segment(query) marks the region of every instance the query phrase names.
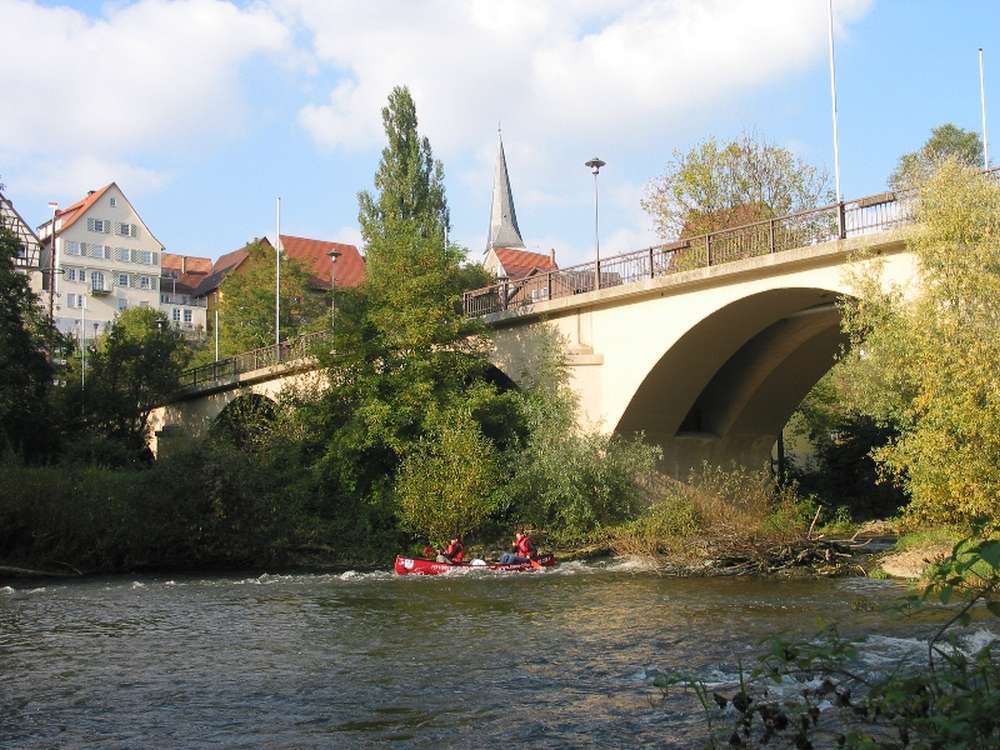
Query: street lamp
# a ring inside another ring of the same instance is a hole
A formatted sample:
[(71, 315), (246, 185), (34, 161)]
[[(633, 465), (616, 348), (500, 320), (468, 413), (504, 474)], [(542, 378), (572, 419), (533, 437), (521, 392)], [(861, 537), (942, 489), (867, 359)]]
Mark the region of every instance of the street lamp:
[(54, 323), (54, 303), (56, 276), (56, 218), (59, 206), (58, 202), (54, 201), (50, 201), (48, 205), (52, 210), (51, 230), (50, 237), (51, 243), (49, 265), (49, 319), (50, 323)]
[(595, 272), (595, 289), (600, 289), (600, 261), (598, 207), (599, 207), (598, 194), (598, 184), (597, 179), (600, 169), (606, 165), (606, 162), (595, 156), (595, 157), (586, 162), (585, 166), (589, 167), (594, 177), (594, 207), (595, 237), (595, 253), (596, 257)]
[(332, 250), (327, 253), (331, 260), (331, 331), (333, 330), (335, 322), (335, 312), (336, 308), (335, 301), (336, 264), (337, 258), (341, 257), (342, 253), (336, 250)]

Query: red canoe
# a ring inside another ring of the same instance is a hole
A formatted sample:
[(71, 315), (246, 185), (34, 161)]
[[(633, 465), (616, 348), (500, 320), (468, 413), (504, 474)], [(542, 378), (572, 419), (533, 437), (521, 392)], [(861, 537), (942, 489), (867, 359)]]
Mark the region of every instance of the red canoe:
[(513, 563), (509, 564), (489, 563), (482, 565), (476, 565), (466, 562), (456, 564), (440, 563), (433, 560), (397, 556), (394, 567), (397, 574), (402, 575), (436, 575), (449, 573), (457, 569), (482, 569), (501, 572), (529, 572), (541, 567), (550, 567), (556, 564), (554, 555), (548, 554), (535, 559), (535, 564), (530, 563)]

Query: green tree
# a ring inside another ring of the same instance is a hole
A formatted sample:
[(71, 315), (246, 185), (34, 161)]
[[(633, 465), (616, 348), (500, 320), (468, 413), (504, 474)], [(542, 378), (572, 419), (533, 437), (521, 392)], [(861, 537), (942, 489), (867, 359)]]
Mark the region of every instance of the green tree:
[[(363, 502), (378, 524), (396, 525), (391, 516), (398, 511), (393, 485), (400, 465), (412, 452), (426, 451), (437, 430), (434, 415), (449, 413), (477, 414), (491, 409), (469, 400), (489, 401), (497, 392), (480, 381), (487, 367), (482, 340), (465, 335), (472, 330), (459, 311), (461, 250), (447, 243), (448, 213), (443, 184), (443, 168), (433, 158), (429, 142), (418, 134), (415, 106), (406, 87), (393, 89), (382, 115), (388, 143), (375, 176), (376, 194), (359, 194), (359, 218), (366, 247), (367, 269), (365, 284), (354, 290), (338, 291), (336, 335), (333, 352), (319, 352), (334, 386), (324, 395), (315, 428), (321, 456), (317, 470), (331, 482), (326, 496), (350, 509)], [(418, 481), (414, 462), (408, 475), (411, 487)]]
[(737, 140), (720, 144), (713, 136), (685, 152), (676, 150), (664, 174), (650, 182), (640, 205), (652, 218), (659, 235), (666, 239), (696, 235), (808, 209), (833, 201), (825, 171), (810, 165), (785, 148), (771, 144), (755, 133), (744, 133)]
[(397, 487), (403, 528), (435, 542), (441, 542), (454, 535), (464, 536), (478, 529), (501, 504), (498, 495), (499, 476), (495, 448), (483, 434), (478, 423), (468, 411), (452, 410), (442, 416), (428, 433), (409, 454), (401, 466)]
[(67, 343), (50, 324), (36, 296), (30, 288), (28, 278), (16, 270), (14, 261), (20, 249), (20, 242), (12, 230), (0, 221), (0, 448), (10, 447), (30, 460), (51, 449), (50, 439), (52, 428), (49, 398), (55, 372), (52, 355), (60, 356)]
[(884, 289), (876, 268), (855, 278), (856, 298), (844, 305), (844, 325), (852, 340), (850, 398), (883, 423), (895, 423), (899, 436), (873, 454), (883, 470), (905, 487), (913, 500), (906, 510), (913, 520), (958, 524), (979, 517), (1000, 518), (1000, 339), (996, 335), (1000, 314), (1000, 186), (976, 170), (948, 158), (921, 187), (915, 210), (918, 223), (907, 245), (917, 258), (920, 282)]
[[(236, 272), (229, 274), (220, 287), (219, 313), (220, 317), (220, 352), (224, 357), (273, 344), (275, 340), (275, 261), (273, 248), (265, 242), (255, 241), (246, 246), (249, 256)], [(326, 324), (329, 299), (309, 289), (309, 273), (294, 259), (283, 256), (281, 266), (281, 336), (284, 340), (304, 332), (312, 325)]]
[(901, 190), (914, 187), (929, 177), (937, 166), (947, 159), (952, 159), (961, 164), (971, 167), (979, 167), (982, 163), (983, 146), (980, 137), (977, 133), (960, 128), (951, 123), (947, 123), (932, 130), (929, 138), (919, 150), (904, 154), (900, 157), (896, 169), (889, 178), (889, 184), (892, 190)]
[[(71, 413), (81, 413), (85, 428), (125, 449), (124, 459), (139, 456), (146, 443), (150, 413), (179, 388), (179, 377), (189, 359), (189, 351), (181, 333), (171, 326), (165, 315), (149, 308), (136, 307), (122, 311), (112, 323), (87, 358), (86, 386), (81, 390), (77, 373), (70, 372), (70, 391), (67, 407)], [(75, 367), (80, 361), (73, 357)]]

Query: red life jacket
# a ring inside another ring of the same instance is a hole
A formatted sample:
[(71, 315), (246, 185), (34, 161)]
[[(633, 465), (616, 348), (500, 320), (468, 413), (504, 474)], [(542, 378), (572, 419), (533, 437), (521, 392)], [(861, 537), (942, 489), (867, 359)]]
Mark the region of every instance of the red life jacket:
[(527, 535), (524, 535), (519, 541), (515, 542), (515, 550), (517, 555), (523, 557), (531, 558), (535, 555), (535, 550), (534, 546)]
[(461, 562), (464, 556), (464, 545), (458, 541), (450, 542), (446, 549), (444, 550), (443, 555), (454, 563), (458, 563)]

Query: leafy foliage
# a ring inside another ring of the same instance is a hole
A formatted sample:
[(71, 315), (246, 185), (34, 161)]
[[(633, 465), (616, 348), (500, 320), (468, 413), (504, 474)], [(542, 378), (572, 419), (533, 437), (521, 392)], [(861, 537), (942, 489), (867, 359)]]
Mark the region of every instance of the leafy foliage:
[(496, 511), (499, 479), (495, 450), (469, 412), (451, 411), (438, 419), (434, 430), (421, 441), (402, 463), (396, 489), (401, 507), (401, 522), (404, 529), (417, 533), (423, 538), (440, 542), (455, 535), (464, 536), (479, 529), (487, 518)]
[(770, 545), (800, 539), (804, 536), (815, 508), (810, 502), (799, 497), (793, 484), (778, 485), (767, 472), (737, 466), (723, 467), (706, 464), (692, 471), (686, 483), (673, 480), (664, 480), (656, 490), (656, 497), (637, 518), (614, 530), (611, 539), (612, 547), (620, 553), (649, 555), (666, 554), (677, 560), (699, 560), (737, 556), (754, 558)]
[(978, 133), (964, 130), (950, 123), (947, 123), (931, 130), (931, 135), (922, 147), (917, 151), (902, 155), (895, 170), (889, 179), (889, 185), (894, 190), (903, 190), (916, 187), (925, 180), (946, 160), (952, 160), (969, 167), (979, 167), (982, 163), (983, 145)]
[(711, 137), (685, 153), (675, 151), (665, 173), (650, 183), (640, 204), (653, 219), (659, 235), (664, 238), (692, 236), (812, 208), (832, 200), (824, 171), (806, 163), (784, 148), (768, 143), (756, 133), (744, 133), (739, 139), (721, 144)]
[(68, 344), (50, 324), (29, 284), (27, 277), (15, 270), (14, 260), (21, 247), (17, 237), (7, 226), (0, 223), (0, 448), (10, 448), (34, 460), (50, 450), (54, 416), (49, 406), (49, 397), (56, 370), (54, 359), (63, 356)]
[[(220, 356), (229, 356), (273, 344), (275, 340), (275, 260), (273, 247), (262, 241), (255, 241), (246, 246), (249, 256), (237, 270), (229, 274), (220, 286), (219, 306), (220, 326)], [(280, 313), (281, 335), (283, 340), (304, 332), (310, 325), (319, 321), (326, 322), (324, 316), (330, 302), (309, 288), (310, 276), (294, 258), (281, 257), (281, 304)]]
[(86, 359), (86, 385), (82, 386), (76, 369), (82, 361), (74, 356), (66, 393), (66, 420), (82, 414), (82, 422), (77, 426), (101, 436), (119, 447), (119, 461), (138, 458), (146, 443), (149, 417), (151, 412), (179, 387), (179, 377), (187, 363), (189, 354), (183, 335), (170, 325), (165, 315), (150, 308), (136, 307), (121, 311)]
[(1000, 518), (1000, 394), (997, 365), (1000, 360), (1000, 341), (995, 334), (1000, 312), (1000, 186), (971, 169), (949, 159), (921, 188), (916, 209), (919, 224), (908, 245), (917, 258), (920, 281), (884, 290), (878, 278), (878, 265), (856, 279), (857, 297), (844, 306), (844, 325), (854, 344), (847, 363), (850, 368), (851, 399), (883, 424), (896, 424), (899, 436), (873, 453), (882, 470), (906, 488), (912, 499), (906, 511), (913, 520), (936, 523), (962, 523), (982, 516)]

